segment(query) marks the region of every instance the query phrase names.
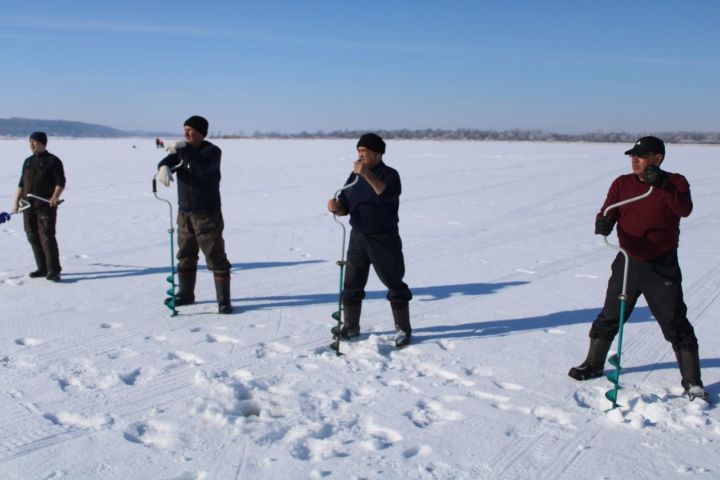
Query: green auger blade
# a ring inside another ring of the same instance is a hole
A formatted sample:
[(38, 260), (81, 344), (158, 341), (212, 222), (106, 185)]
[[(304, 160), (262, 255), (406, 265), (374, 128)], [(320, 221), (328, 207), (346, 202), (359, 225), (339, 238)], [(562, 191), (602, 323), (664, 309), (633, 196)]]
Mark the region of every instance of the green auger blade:
[(337, 356), (342, 356), (345, 355), (341, 352), (340, 351), (340, 342), (339, 338), (338, 338), (330, 344), (330, 348), (335, 351)]
[(616, 389), (611, 389), (613, 390), (608, 390), (605, 394), (606, 399), (607, 399), (615, 404), (617, 401), (617, 395), (618, 393)]
[(174, 283), (174, 274), (173, 276), (172, 274), (167, 277), (166, 276), (166, 281), (169, 283)]
[(608, 362), (615, 367), (619, 368), (620, 366), (620, 360), (617, 354), (613, 354), (613, 355), (609, 357)]
[(336, 311), (331, 314), (331, 316), (332, 318), (338, 321), (340, 321), (341, 317), (341, 313), (340, 311)]
[(165, 302), (164, 303), (168, 308), (174, 311), (175, 311), (176, 301), (176, 299), (175, 298), (171, 296), (172, 297), (167, 298)]
[(615, 384), (619, 383), (620, 373), (620, 369), (609, 372), (606, 376), (606, 378), (611, 382)]

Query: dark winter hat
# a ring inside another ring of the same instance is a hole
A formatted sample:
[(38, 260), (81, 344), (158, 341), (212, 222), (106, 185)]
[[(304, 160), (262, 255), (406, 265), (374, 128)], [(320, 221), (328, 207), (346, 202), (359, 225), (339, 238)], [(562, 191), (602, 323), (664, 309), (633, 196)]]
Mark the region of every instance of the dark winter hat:
[(189, 118), (184, 122), (184, 126), (189, 126), (200, 133), (204, 136), (207, 136), (209, 125), (208, 121), (204, 118), (200, 116), (194, 115)]
[(373, 133), (367, 133), (361, 136), (357, 144), (357, 148), (364, 147), (375, 152), (384, 154), (386, 147), (385, 143), (380, 136)]
[(48, 138), (46, 133), (41, 131), (35, 131), (37, 132), (33, 132), (30, 136), (29, 139), (44, 144), (42, 145), (47, 145), (48, 142)]
[(665, 154), (665, 146), (662, 140), (653, 136), (647, 136), (639, 139), (631, 149), (625, 152), (625, 155), (631, 155), (640, 156), (652, 154)]

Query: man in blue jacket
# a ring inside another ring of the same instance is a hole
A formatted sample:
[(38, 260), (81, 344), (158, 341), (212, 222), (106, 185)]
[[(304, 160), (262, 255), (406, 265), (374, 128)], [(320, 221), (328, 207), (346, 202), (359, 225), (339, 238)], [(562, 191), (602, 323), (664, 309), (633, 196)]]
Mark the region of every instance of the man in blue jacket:
[(179, 142), (167, 148), (171, 153), (158, 164), (157, 179), (168, 188), (173, 180), (172, 173), (176, 171), (178, 182), (178, 275), (179, 289), (176, 295), (176, 306), (193, 304), (195, 300), (194, 294), (199, 250), (203, 251), (208, 267), (214, 274), (219, 313), (228, 314), (232, 312), (230, 297), (230, 273), (231, 265), (227, 259), (223, 235), (224, 224), (221, 209), (221, 201), (219, 188), (221, 176), (220, 170), (221, 150), (213, 144), (205, 140), (209, 125), (205, 118), (193, 115), (184, 122), (184, 142)]
[(378, 277), (388, 289), (387, 298), (390, 302), (396, 330), (395, 346), (404, 347), (410, 343), (411, 331), (409, 316), (409, 304), (412, 294), (403, 279), (405, 271), (402, 243), (398, 228), (398, 213), (401, 184), (398, 172), (384, 163), (382, 159), (386, 145), (380, 136), (369, 132), (360, 138), (357, 144), (358, 158), (354, 163), (353, 170), (345, 184), (351, 183), (356, 175), (361, 177), (355, 186), (342, 192), (337, 200), (332, 198), (328, 203), (328, 210), (337, 215), (350, 215), (351, 233), (348, 247), (346, 273), (342, 294), (344, 321), (341, 329), (334, 328), (332, 333), (346, 339), (358, 336), (360, 332), (359, 320), (371, 264)]

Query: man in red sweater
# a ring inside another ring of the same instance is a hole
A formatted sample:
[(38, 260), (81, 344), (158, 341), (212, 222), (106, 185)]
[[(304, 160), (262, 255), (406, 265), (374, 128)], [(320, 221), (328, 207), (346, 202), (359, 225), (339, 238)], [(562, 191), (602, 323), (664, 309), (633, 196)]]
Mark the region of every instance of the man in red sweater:
[[(616, 223), (619, 243), (629, 256), (625, 318), (628, 319), (640, 295), (644, 296), (653, 315), (659, 324), (665, 339), (671, 343), (680, 368), (683, 386), (690, 399), (698, 397), (708, 400), (701, 379), (697, 337), (687, 317), (687, 308), (683, 300), (682, 277), (677, 254), (680, 218), (689, 216), (693, 207), (689, 185), (684, 175), (663, 171), (660, 166), (665, 157), (665, 144), (658, 138), (650, 136), (641, 138), (625, 154), (631, 157), (632, 173), (618, 177), (611, 185), (606, 199), (596, 218), (595, 233), (608, 236)], [(622, 291), (624, 256), (619, 252), (612, 266), (612, 274), (609, 280), (603, 309), (594, 321), (590, 330), (590, 345), (586, 360), (580, 365), (569, 370), (569, 376), (580, 381), (602, 376), (606, 357), (619, 327), (618, 298)], [(650, 186), (655, 187), (650, 197), (610, 210), (605, 217), (604, 210), (610, 205), (645, 193)]]

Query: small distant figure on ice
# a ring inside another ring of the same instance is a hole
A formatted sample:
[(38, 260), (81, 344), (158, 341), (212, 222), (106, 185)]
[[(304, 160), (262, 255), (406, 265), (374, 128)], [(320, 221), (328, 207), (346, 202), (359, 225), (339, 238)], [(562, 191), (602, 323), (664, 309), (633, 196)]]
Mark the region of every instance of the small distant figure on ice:
[(333, 334), (345, 340), (359, 335), (361, 308), (371, 264), (378, 277), (388, 289), (387, 298), (390, 302), (396, 333), (395, 346), (403, 347), (409, 344), (412, 332), (409, 315), (409, 302), (413, 295), (403, 279), (405, 272), (404, 260), (398, 226), (399, 220), (398, 215), (401, 186), (399, 172), (383, 163), (383, 155), (386, 150), (385, 142), (376, 134), (368, 133), (361, 136), (357, 144), (358, 159), (353, 163), (353, 170), (344, 185), (352, 183), (356, 175), (360, 177), (357, 184), (341, 193), (338, 198), (329, 200), (327, 207), (331, 213), (340, 216), (349, 214), (351, 229), (347, 255), (346, 272), (342, 293), (344, 322), (342, 328), (334, 327)]
[(165, 144), (164, 143), (160, 138), (156, 138), (155, 142), (156, 144), (156, 148), (158, 149), (165, 148)]
[(231, 266), (226, 255), (223, 234), (224, 224), (221, 208), (220, 186), (221, 174), (221, 149), (206, 140), (209, 125), (205, 117), (193, 116), (184, 121), (184, 141), (169, 144), (167, 150), (171, 153), (158, 164), (157, 180), (168, 188), (173, 180), (172, 173), (176, 171), (178, 183), (178, 250), (177, 254), (179, 290), (176, 294), (176, 306), (193, 304), (195, 300), (194, 292), (196, 279), (199, 249), (203, 251), (209, 271), (213, 271), (219, 314), (228, 314), (232, 312), (230, 297), (230, 272)]
[[(640, 295), (644, 296), (649, 308), (659, 325), (666, 340), (671, 343), (680, 369), (682, 386), (690, 399), (699, 398), (708, 400), (701, 378), (698, 342), (692, 326), (687, 318), (687, 308), (683, 300), (682, 275), (678, 260), (679, 226), (681, 218), (689, 216), (693, 207), (688, 181), (680, 174), (667, 172), (659, 168), (665, 157), (665, 145), (661, 139), (649, 136), (641, 138), (625, 154), (631, 157), (632, 174), (620, 175), (611, 185), (604, 204), (596, 218), (595, 233), (606, 236), (611, 233), (616, 222), (620, 247), (626, 251), (629, 257), (625, 319), (629, 317)], [(624, 265), (623, 253), (619, 253), (612, 265), (612, 273), (609, 280), (603, 309), (592, 324), (589, 334), (590, 342), (587, 358), (581, 365), (571, 368), (568, 374), (574, 379), (582, 381), (602, 376), (607, 355), (619, 328), (619, 312), (617, 301), (622, 289)], [(650, 196), (643, 200), (624, 205), (610, 211), (606, 217), (603, 213), (608, 206), (645, 193), (650, 185), (655, 188)]]
[(46, 132), (34, 132), (29, 137), (30, 147), (33, 154), (24, 161), (20, 179), (13, 202), (13, 214), (19, 213), (21, 201), (27, 206), (23, 208), (24, 228), (36, 262), (36, 270), (29, 273), (29, 277), (34, 278), (44, 277), (49, 281), (60, 282), (61, 268), (56, 233), (57, 207), (61, 201), (60, 196), (65, 187), (66, 181), (62, 160), (47, 151), (48, 138)]

